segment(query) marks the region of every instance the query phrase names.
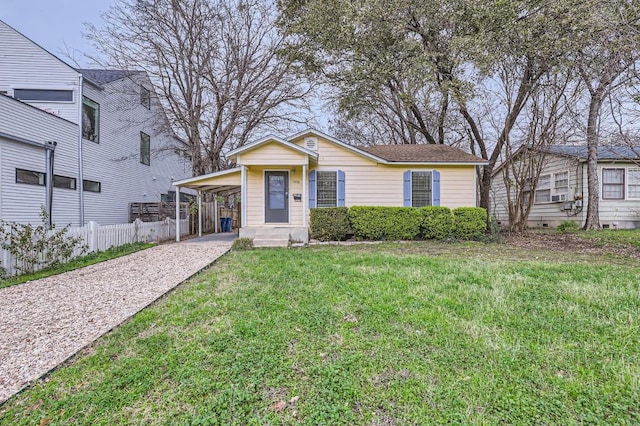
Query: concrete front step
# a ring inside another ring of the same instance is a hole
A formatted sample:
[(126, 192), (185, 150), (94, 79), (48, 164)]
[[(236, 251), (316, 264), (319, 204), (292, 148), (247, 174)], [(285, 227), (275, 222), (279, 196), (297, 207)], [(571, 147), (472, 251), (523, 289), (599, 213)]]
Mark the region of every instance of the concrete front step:
[(253, 247), (288, 247), (290, 239), (289, 229), (285, 228), (264, 228), (256, 230), (253, 240)]
[(258, 248), (263, 247), (288, 247), (289, 243), (289, 239), (260, 239), (254, 238), (253, 242), (253, 246)]

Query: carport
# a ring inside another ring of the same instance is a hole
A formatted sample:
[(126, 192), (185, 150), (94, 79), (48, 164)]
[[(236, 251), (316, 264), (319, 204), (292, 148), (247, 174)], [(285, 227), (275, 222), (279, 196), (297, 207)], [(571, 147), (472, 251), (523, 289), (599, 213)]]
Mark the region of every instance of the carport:
[[(189, 188), (197, 191), (198, 215), (198, 224), (199, 236), (202, 236), (202, 200), (204, 192), (214, 192), (215, 232), (218, 232), (219, 220), (218, 215), (217, 194), (221, 192), (242, 189), (242, 168), (238, 167), (232, 169), (199, 176), (174, 182), (176, 189), (176, 199), (179, 200), (181, 188)], [(242, 192), (241, 210), (240, 214), (243, 222), (245, 214), (244, 192)], [(178, 220), (176, 220), (176, 241), (180, 241), (180, 225)], [(176, 203), (176, 217), (179, 218), (179, 203)]]

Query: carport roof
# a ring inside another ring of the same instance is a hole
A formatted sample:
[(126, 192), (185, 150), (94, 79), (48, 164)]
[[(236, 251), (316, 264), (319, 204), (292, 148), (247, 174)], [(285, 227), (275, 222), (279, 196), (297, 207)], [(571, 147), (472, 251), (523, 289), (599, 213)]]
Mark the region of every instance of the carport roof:
[(231, 169), (212, 173), (181, 180), (173, 183), (176, 187), (196, 189), (199, 190), (216, 190), (221, 191), (236, 188), (241, 186), (241, 168), (239, 167)]

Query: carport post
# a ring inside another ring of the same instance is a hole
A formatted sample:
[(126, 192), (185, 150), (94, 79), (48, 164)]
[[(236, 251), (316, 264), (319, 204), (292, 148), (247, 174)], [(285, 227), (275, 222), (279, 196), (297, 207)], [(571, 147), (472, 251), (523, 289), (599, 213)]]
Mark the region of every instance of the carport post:
[(199, 189), (198, 192), (198, 236), (201, 237), (202, 235), (202, 193)]
[(214, 193), (214, 233), (218, 233), (218, 192)]
[(176, 195), (175, 199), (176, 211), (175, 227), (176, 233), (176, 242), (180, 242), (180, 201), (179, 203), (180, 197), (180, 187), (176, 185)]

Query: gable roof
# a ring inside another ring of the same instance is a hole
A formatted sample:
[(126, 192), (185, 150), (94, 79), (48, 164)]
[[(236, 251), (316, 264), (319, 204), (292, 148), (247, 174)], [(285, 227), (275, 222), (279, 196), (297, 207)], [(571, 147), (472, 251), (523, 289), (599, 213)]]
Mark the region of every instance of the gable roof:
[(432, 144), (396, 144), (392, 145), (379, 145), (363, 147), (358, 148), (362, 150), (392, 163), (398, 162), (403, 163), (485, 163), (486, 161), (481, 158), (454, 147), (446, 145)]
[[(601, 146), (597, 148), (598, 160), (636, 160), (640, 159), (640, 147), (622, 146)], [(587, 159), (588, 149), (586, 145), (554, 145), (549, 147), (545, 150), (549, 153), (568, 156), (586, 160)]]
[(251, 143), (247, 144), (228, 152), (225, 157), (229, 158), (235, 156), (243, 152), (249, 151), (265, 144), (273, 142), (283, 145), (287, 147), (292, 150), (302, 153), (311, 157), (317, 160), (318, 153), (299, 146), (287, 141), (272, 135), (270, 135)]
[(127, 77), (141, 73), (142, 71), (115, 70), (99, 69), (77, 69), (84, 77), (92, 81), (101, 85), (107, 84)]
[(312, 128), (308, 128), (287, 138), (290, 141), (304, 136), (311, 135), (318, 136), (328, 141), (353, 152), (377, 162), (387, 164), (418, 163), (422, 164), (426, 163), (431, 164), (435, 163), (448, 164), (472, 164), (476, 165), (487, 164), (486, 160), (468, 153), (460, 149), (446, 145), (420, 144), (402, 144), (366, 146), (353, 146), (340, 141), (322, 132)]

